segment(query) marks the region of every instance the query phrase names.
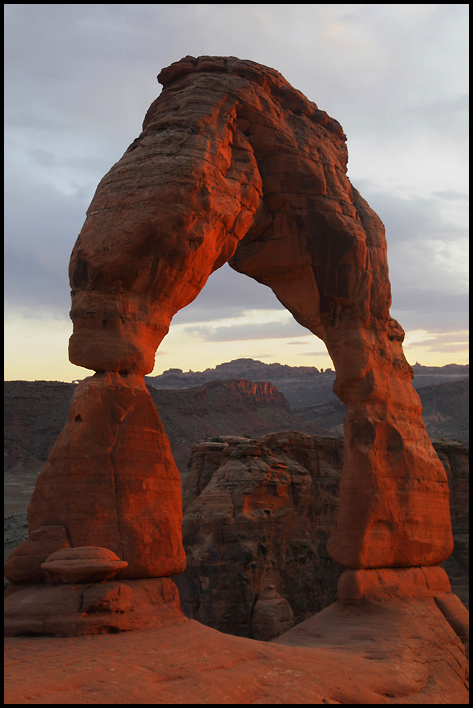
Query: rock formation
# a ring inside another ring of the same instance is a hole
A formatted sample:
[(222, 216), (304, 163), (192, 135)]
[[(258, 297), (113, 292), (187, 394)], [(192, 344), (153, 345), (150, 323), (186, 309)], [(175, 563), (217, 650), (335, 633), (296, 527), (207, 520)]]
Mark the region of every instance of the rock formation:
[(467, 608), (469, 605), (469, 448), (455, 441), (434, 441), (434, 447), (446, 471), (449, 487), (450, 509), (454, 542), (454, 549), (451, 555), (442, 565), (448, 574), (454, 591), (460, 598)]
[[(275, 70), (231, 57), (186, 57), (160, 72), (163, 91), (147, 112), (141, 134), (99, 184), (70, 260), (73, 332), (69, 346), (70, 361), (97, 373), (77, 386), (66, 425), (38, 479), (28, 510), (30, 532), (52, 525), (65, 526), (72, 547), (91, 546), (108, 549), (128, 565), (115, 577), (129, 579), (138, 594), (144, 582), (158, 588), (167, 577), (184, 569), (181, 533), (180, 480), (162, 425), (143, 382), (143, 375), (152, 371), (156, 349), (168, 331), (173, 315), (195, 298), (212, 272), (228, 261), (234, 269), (269, 286), (295, 319), (325, 342), (338, 374), (333, 389), (348, 408), (344, 428), (344, 458), (337, 529), (327, 544), (331, 558), (346, 568), (357, 589), (357, 603), (378, 602), (374, 570), (400, 568), (398, 581), (389, 585), (389, 598), (414, 598), (411, 584), (406, 595), (402, 586), (405, 569), (428, 567), (424, 575), (437, 581), (428, 587), (427, 601), (452, 593), (438, 565), (453, 551), (446, 475), (422, 424), (420, 399), (412, 387), (412, 370), (402, 353), (403, 329), (388, 313), (391, 301), (383, 224), (347, 179), (347, 141), (340, 125), (294, 89)], [(69, 627), (81, 634), (89, 630), (81, 585), (8, 587), (11, 633), (26, 629), (21, 617), (40, 595), (50, 599), (60, 590), (74, 596)], [(455, 627), (455, 610), (448, 600), (437, 603), (435, 611)], [(274, 510), (291, 480), (275, 480)], [(41, 621), (34, 631), (45, 631)]]
[(172, 456), (167, 438), (142, 378), (133, 374), (125, 375), (114, 372), (96, 374), (80, 383), (75, 390), (67, 423), (37, 481), (28, 510), (29, 529), (31, 533), (45, 526), (60, 525), (67, 529), (72, 546), (96, 546), (110, 549), (129, 565), (120, 574), (121, 578), (159, 577), (179, 573), (185, 568), (185, 558), (181, 541), (180, 478)]
[(211, 272), (229, 260), (233, 268), (269, 286), (299, 322), (325, 341), (337, 373), (335, 391), (348, 408), (345, 423), (345, 467), (341, 487), (339, 523), (328, 552), (340, 564), (350, 568), (423, 566), (441, 563), (452, 551), (446, 475), (425, 433), (419, 399), (412, 387), (412, 371), (402, 352), (403, 329), (388, 315), (391, 301), (383, 223), (348, 181), (346, 138), (340, 125), (288, 84), (276, 71), (234, 58), (187, 57), (163, 70), (158, 77), (164, 88), (147, 112), (142, 132), (98, 186), (71, 257), (72, 317), (74, 327), (69, 350), (71, 362), (99, 372), (144, 375), (153, 369), (155, 352), (168, 330), (173, 315), (197, 296)]
[(296, 625), (336, 600), (337, 581), (343, 569), (328, 556), (326, 547), (328, 538), (335, 529), (343, 448), (342, 442), (334, 438), (304, 435), (295, 431), (267, 435), (257, 440), (234, 437), (222, 437), (220, 442), (203, 442), (195, 445), (183, 487), (183, 540), (187, 558), (186, 572), (174, 579), (179, 589), (183, 611), (187, 616), (224, 632), (257, 639), (262, 638), (257, 611), (270, 586), (289, 607), (279, 615), (272, 614), (265, 638), (274, 638), (287, 629), (288, 615)]
[[(343, 568), (334, 562), (327, 553), (327, 540), (336, 526), (339, 486), (343, 462), (343, 441), (332, 437), (285, 432), (265, 436), (257, 440), (226, 436), (218, 438), (219, 442), (202, 441), (194, 446), (183, 485), (183, 539), (187, 562), (184, 573), (174, 578), (179, 590), (182, 609), (185, 615), (219, 631), (258, 639), (262, 638), (254, 616), (270, 583), (289, 606), (296, 626), (337, 599), (337, 583)], [(454, 551), (441, 566), (448, 574), (453, 590), (467, 607), (469, 594), (468, 531), (468, 448), (458, 443), (433, 443), (446, 471), (449, 483)], [(275, 637), (286, 631), (288, 610), (278, 615), (267, 608), (269, 613), (265, 636)], [(404, 573), (402, 582), (406, 585), (409, 575)], [(418, 584), (420, 589), (426, 568)]]

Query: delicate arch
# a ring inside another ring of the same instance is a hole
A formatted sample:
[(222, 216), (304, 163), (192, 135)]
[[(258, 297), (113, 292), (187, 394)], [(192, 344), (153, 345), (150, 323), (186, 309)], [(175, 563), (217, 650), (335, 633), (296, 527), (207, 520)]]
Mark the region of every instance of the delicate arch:
[[(383, 224), (346, 178), (347, 142), (341, 126), (294, 88), (275, 70), (231, 57), (186, 57), (162, 71), (158, 78), (164, 88), (145, 116), (142, 133), (99, 184), (71, 257), (70, 273), (74, 330), (70, 342), (70, 361), (105, 374), (107, 386), (117, 386), (117, 372), (139, 378), (153, 369), (155, 351), (167, 332), (173, 315), (197, 296), (212, 271), (229, 261), (233, 268), (269, 286), (298, 322), (325, 341), (337, 373), (334, 390), (347, 406), (344, 463), (337, 530), (328, 543), (329, 552), (336, 561), (349, 568), (434, 565), (444, 560), (453, 550), (445, 472), (432, 447), (422, 422), (420, 401), (411, 384), (412, 372), (402, 352), (403, 329), (388, 315), (391, 301)], [(45, 521), (39, 513), (34, 524)]]

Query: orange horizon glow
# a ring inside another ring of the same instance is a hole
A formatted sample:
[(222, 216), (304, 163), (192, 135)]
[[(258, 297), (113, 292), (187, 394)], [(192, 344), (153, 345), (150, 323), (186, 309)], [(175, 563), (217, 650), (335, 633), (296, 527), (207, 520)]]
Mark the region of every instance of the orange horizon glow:
[[(156, 355), (154, 370), (148, 375), (156, 376), (171, 368), (197, 372), (240, 358), (250, 358), (268, 363), (278, 363), (293, 366), (313, 366), (319, 369), (334, 368), (323, 342), (311, 334), (283, 339), (261, 339), (230, 341), (205, 341), (202, 337), (185, 332), (186, 325), (174, 325), (163, 341)], [(35, 320), (23, 318), (5, 319), (5, 349), (4, 380), (43, 381), (56, 381), (71, 382), (93, 375), (93, 371), (71, 364), (68, 360), (68, 340), (72, 330), (72, 322), (64, 320)], [(430, 350), (435, 344), (437, 335), (418, 330), (406, 333), (404, 352), (411, 366), (418, 362), (425, 366), (443, 366), (454, 363), (464, 365), (469, 363), (469, 351), (466, 342), (467, 332), (459, 332), (457, 341), (439, 344), (441, 351)]]

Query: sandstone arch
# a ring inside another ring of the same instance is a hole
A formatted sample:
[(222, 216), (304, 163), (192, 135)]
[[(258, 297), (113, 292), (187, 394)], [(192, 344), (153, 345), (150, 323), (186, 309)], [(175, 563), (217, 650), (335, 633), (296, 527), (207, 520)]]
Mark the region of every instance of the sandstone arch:
[(144, 386), (143, 375), (153, 370), (155, 351), (167, 332), (173, 315), (197, 296), (212, 271), (228, 261), (233, 268), (269, 286), (298, 322), (325, 341), (337, 373), (335, 391), (346, 405), (344, 470), (337, 531), (328, 544), (334, 560), (351, 569), (438, 565), (452, 552), (447, 480), (422, 424), (420, 401), (411, 384), (412, 372), (402, 352), (403, 330), (389, 315), (391, 300), (383, 224), (346, 178), (347, 142), (341, 126), (268, 67), (230, 57), (186, 57), (160, 72), (163, 91), (147, 111), (142, 132), (99, 184), (71, 257), (70, 270), (74, 331), (70, 341), (70, 361), (98, 373), (77, 387), (67, 424), (38, 480), (29, 509), (30, 532), (49, 525), (65, 525), (72, 544), (106, 546), (130, 564), (121, 577), (154, 577), (181, 573), (185, 563), (180, 534), (181, 513), (179, 479), (164, 432)]

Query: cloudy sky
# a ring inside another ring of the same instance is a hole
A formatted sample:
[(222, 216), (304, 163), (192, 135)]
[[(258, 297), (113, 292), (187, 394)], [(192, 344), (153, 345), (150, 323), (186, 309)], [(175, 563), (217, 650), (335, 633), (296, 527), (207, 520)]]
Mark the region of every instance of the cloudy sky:
[[(5, 9), (6, 56), (5, 289), (5, 379), (72, 381), (91, 373), (67, 362), (67, 344), (72, 328), (69, 318), (68, 260), (98, 182), (139, 134), (146, 110), (162, 89), (155, 79), (161, 69), (186, 55), (233, 55), (275, 68), (295, 87), (341, 123), (348, 137), (349, 178), (385, 223), (393, 296), (392, 314), (407, 331), (405, 353), (411, 364), (440, 365), (467, 362), (467, 129), (468, 5), (462, 4), (316, 4), (208, 4), (94, 5), (6, 4)], [(171, 367), (200, 370), (241, 356), (294, 365), (332, 366), (323, 343), (294, 322), (269, 289), (225, 266), (213, 275), (196, 301), (176, 315), (156, 357), (155, 375)]]

